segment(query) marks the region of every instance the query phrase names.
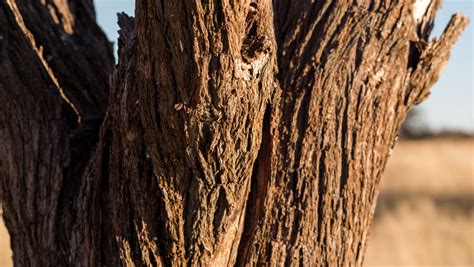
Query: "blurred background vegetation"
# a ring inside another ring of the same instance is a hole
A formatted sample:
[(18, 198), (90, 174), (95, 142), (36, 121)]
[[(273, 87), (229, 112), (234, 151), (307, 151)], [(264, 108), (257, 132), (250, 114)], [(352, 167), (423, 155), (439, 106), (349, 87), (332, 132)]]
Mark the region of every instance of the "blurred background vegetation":
[(366, 266), (474, 266), (474, 216), (473, 163), (474, 139), (464, 134), (453, 133), (439, 136), (433, 136), (416, 139), (402, 139), (396, 146), (393, 154), (389, 162), (382, 181), (382, 188), (369, 239), (368, 250), (366, 256)]

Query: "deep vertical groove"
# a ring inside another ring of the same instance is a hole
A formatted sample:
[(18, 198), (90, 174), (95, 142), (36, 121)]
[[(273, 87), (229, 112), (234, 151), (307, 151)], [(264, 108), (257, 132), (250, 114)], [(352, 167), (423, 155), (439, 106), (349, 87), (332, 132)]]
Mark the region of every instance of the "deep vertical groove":
[(253, 245), (251, 241), (255, 234), (257, 224), (261, 218), (262, 213), (262, 209), (264, 209), (265, 198), (267, 194), (267, 190), (271, 172), (271, 156), (273, 139), (271, 133), (272, 105), (268, 104), (264, 116), (262, 127), (262, 139), (258, 155), (255, 163), (251, 181), (249, 193), (246, 205), (244, 227), (240, 240), (237, 256), (236, 266), (246, 266), (249, 252), (252, 248)]

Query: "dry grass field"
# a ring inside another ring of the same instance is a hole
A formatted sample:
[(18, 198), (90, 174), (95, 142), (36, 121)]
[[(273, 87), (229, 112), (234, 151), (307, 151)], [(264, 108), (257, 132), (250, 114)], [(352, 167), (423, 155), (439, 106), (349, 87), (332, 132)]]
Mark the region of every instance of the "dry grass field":
[(474, 266), (474, 190), (473, 186), (474, 160), (474, 139), (438, 139), (415, 141), (403, 141), (398, 143), (386, 169), (385, 176), (382, 182), (382, 189), (366, 255), (366, 266)]
[[(399, 142), (389, 162), (383, 182), (378, 208), (371, 233), (368, 250), (366, 256), (366, 266), (474, 266), (474, 194), (473, 183), (474, 161), (474, 139), (434, 139), (432, 140), (408, 141)], [(0, 223), (0, 267), (11, 265), (7, 234), (4, 227)]]
[[(11, 253), (9, 243), (9, 237), (6, 229), (4, 225), (2, 220), (0, 218), (0, 267), (7, 267), (12, 266), (11, 261)], [(1, 210), (0, 213), (1, 215)]]

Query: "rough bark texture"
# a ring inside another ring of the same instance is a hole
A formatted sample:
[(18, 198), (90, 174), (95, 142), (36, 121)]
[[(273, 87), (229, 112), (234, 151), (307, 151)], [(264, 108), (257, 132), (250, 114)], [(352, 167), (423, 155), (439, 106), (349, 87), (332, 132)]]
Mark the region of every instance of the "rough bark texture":
[(425, 99), (449, 57), (449, 51), (468, 22), (461, 14), (454, 16), (440, 40), (427, 40), (440, 1), (432, 1), (423, 14), (412, 1), (288, 1), (284, 0), (208, 1), (137, 1), (135, 18), (120, 14), (119, 62), (114, 71), (110, 45), (96, 24), (91, 1), (69, 0), (42, 1), (24, 0), (0, 0), (0, 186), (5, 221), (11, 234), (15, 263), (21, 266), (77, 265), (82, 266), (161, 265), (206, 265), (210, 266), (251, 265), (362, 265), (367, 236), (376, 201), (380, 177), (395, 142), (397, 131), (410, 108)]
[(83, 172), (97, 141), (98, 128), (106, 110), (108, 90), (108, 76), (113, 66), (112, 50), (104, 35), (96, 23), (91, 1), (39, 1), (33, 0), (7, 1), (1, 0), (0, 5), (0, 127), (0, 196), (4, 212), (4, 218), (10, 233), (15, 265), (24, 266), (46, 266), (70, 262), (71, 249), (68, 245), (76, 217), (74, 208)]
[[(448, 26), (446, 34), (437, 42), (427, 42), (428, 28), (417, 33), (410, 4), (396, 1), (371, 1), (349, 4), (343, 1), (289, 2), (277, 1), (275, 5), (275, 23), (278, 34), (278, 57), (279, 77), (282, 93), (280, 100), (272, 111), (272, 148), (262, 157), (269, 157), (258, 178), (267, 182), (259, 182), (254, 191), (257, 201), (249, 205), (247, 221), (253, 224), (244, 231), (248, 239), (241, 243), (241, 264), (299, 264), (307, 266), (362, 264), (367, 235), (375, 207), (381, 174), (396, 139), (396, 134), (409, 109), (426, 97), (448, 57), (449, 50), (466, 20), (456, 15)], [(427, 21), (433, 22), (434, 14), (429, 12)], [(261, 192), (265, 192), (266, 199), (257, 199)]]

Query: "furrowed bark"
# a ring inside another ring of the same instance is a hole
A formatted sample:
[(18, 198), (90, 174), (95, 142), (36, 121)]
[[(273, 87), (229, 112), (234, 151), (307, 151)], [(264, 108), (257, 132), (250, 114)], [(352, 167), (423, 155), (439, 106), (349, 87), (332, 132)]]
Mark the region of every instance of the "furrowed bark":
[(72, 264), (71, 250), (69, 243), (76, 216), (75, 203), (81, 201), (77, 196), (84, 169), (97, 142), (100, 124), (106, 109), (109, 77), (113, 64), (112, 49), (96, 23), (91, 1), (52, 1), (2, 0), (0, 4), (1, 11), (0, 44), (1, 49), (0, 114), (0, 141), (2, 145), (0, 151), (0, 198), (2, 202), (4, 219), (10, 232), (15, 264), (19, 266), (43, 266)]
[[(67, 123), (62, 117), (62, 113), (73, 112), (63, 102), (54, 84), (42, 66), (40, 61), (19, 27), (4, 27), (4, 25), (15, 25), (13, 14), (5, 2), (0, 2), (0, 37), (1, 69), (0, 88), (0, 99), (2, 106), (0, 115), (2, 119), (0, 131), (2, 143), (0, 152), (1, 180), (0, 194), (2, 201), (5, 221), (11, 235), (12, 248), (15, 252), (14, 259), (18, 265), (28, 265), (29, 262), (46, 263), (43, 255), (48, 255), (57, 248), (54, 240), (56, 228), (55, 213), (57, 206), (58, 195), (50, 193), (60, 191), (63, 172), (63, 165), (66, 158), (66, 149), (62, 144)], [(58, 258), (55, 252), (50, 260), (54, 262)]]
[(8, 4), (14, 12), (15, 18), (34, 49), (37, 50), (38, 57), (60, 91), (63, 97), (74, 110), (79, 119), (89, 120), (101, 118), (105, 113), (108, 91), (108, 78), (113, 68), (113, 58), (111, 46), (100, 29), (95, 22), (95, 16), (92, 1), (75, 1), (57, 0), (53, 1), (7, 0)]
[[(115, 89), (109, 110), (111, 124), (104, 127), (110, 131), (110, 162), (100, 167), (109, 169), (107, 177), (108, 190), (103, 196), (108, 206), (102, 212), (102, 221), (112, 222), (105, 235), (118, 237), (114, 245), (121, 253), (124, 262), (145, 262), (151, 265), (178, 265), (187, 264), (232, 265), (235, 260), (243, 222), (243, 218), (253, 167), (260, 146), (263, 118), (274, 87), (275, 57), (272, 27), (271, 5), (269, 1), (213, 2), (165, 1), (161, 2), (137, 2), (135, 32), (122, 35), (120, 66), (114, 77)], [(126, 42), (134, 39), (134, 45)]]
[(0, 151), (0, 198), (3, 203), (5, 220), (12, 237), (15, 263), (19, 265), (141, 266), (194, 265), (217, 266), (292, 265), (361, 265), (369, 227), (375, 205), (380, 177), (396, 138), (396, 133), (408, 110), (425, 98), (449, 57), (449, 52), (468, 21), (461, 15), (454, 16), (440, 40), (428, 40), (439, 1), (416, 10), (411, 1), (291, 1), (287, 0), (205, 1), (137, 1), (135, 18), (120, 14), (119, 62), (108, 83), (113, 63), (109, 45), (96, 23), (91, 1), (0, 1), (0, 66), (7, 71), (0, 74), (0, 136), (3, 145)]
[[(467, 23), (467, 19), (459, 15), (454, 16), (439, 41), (429, 41), (428, 36), (438, 3), (433, 1), (421, 20), (415, 20), (410, 1), (356, 1), (352, 4), (335, 1), (274, 1), (278, 52), (279, 79), (282, 90), (280, 101), (274, 108), (273, 130), (277, 140), (272, 151), (264, 154), (257, 160), (267, 162), (258, 173), (262, 172), (267, 185), (258, 184), (253, 194), (267, 191), (265, 200), (249, 204), (247, 222), (244, 235), (253, 237), (241, 244), (239, 258), (241, 265), (279, 265), (328, 266), (362, 265), (368, 232), (377, 199), (380, 177), (396, 140), (396, 134), (409, 109), (427, 96), (431, 87), (449, 58), (449, 52)], [(253, 210), (261, 210), (256, 216)]]

